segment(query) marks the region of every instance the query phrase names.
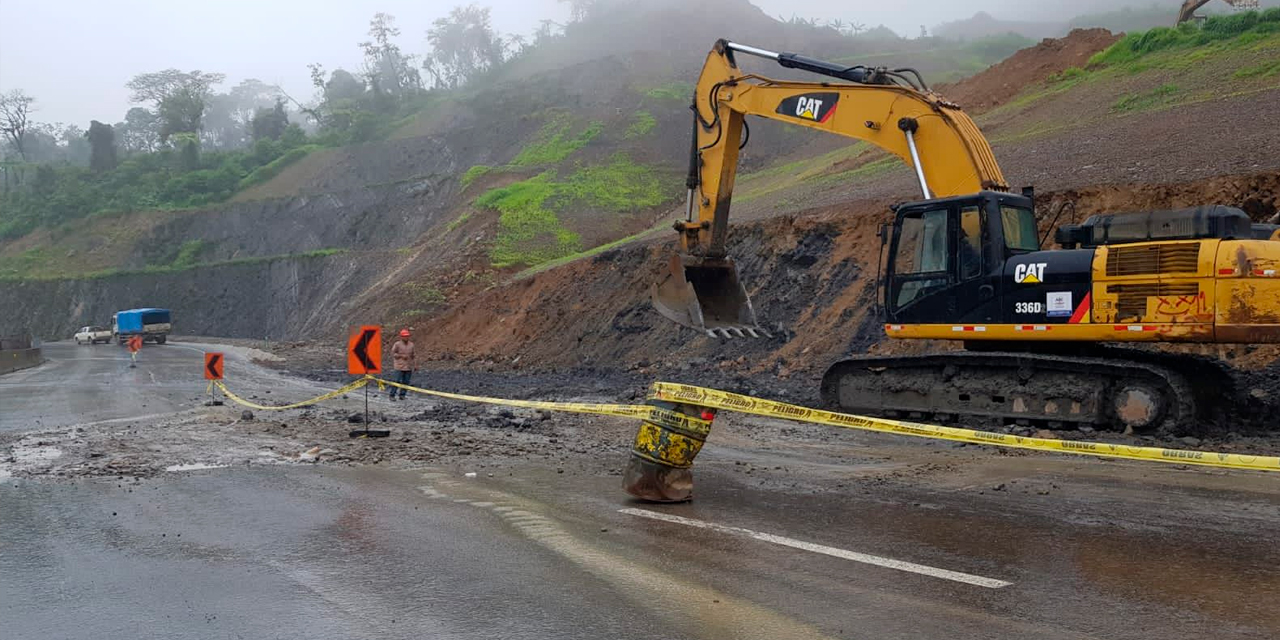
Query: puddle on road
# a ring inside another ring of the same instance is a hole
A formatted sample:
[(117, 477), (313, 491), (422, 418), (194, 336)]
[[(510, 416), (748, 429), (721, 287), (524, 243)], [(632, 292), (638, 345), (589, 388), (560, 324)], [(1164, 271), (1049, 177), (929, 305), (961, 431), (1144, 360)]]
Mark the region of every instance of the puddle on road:
[(572, 562), (591, 574), (612, 584), (622, 593), (674, 625), (687, 630), (691, 637), (713, 640), (753, 637), (785, 638), (799, 640), (832, 638), (815, 628), (750, 602), (712, 589), (687, 582), (595, 547), (571, 533), (556, 521), (539, 514), (543, 505), (470, 482), (464, 482), (444, 473), (428, 472), (421, 476), (429, 482), (418, 489), (429, 498), (451, 501), (490, 511), (532, 541)]
[(164, 470), (168, 472), (179, 472), (205, 470), (226, 468), (231, 465), (223, 464), (197, 463), (191, 463), (189, 464), (178, 464), (167, 466)]
[(1076, 550), (1074, 563), (1082, 577), (1108, 592), (1177, 608), (1196, 611), (1225, 620), (1280, 631), (1280, 610), (1275, 605), (1280, 599), (1280, 578), (1274, 570), (1276, 556), (1251, 557), (1248, 549), (1234, 549), (1229, 554), (1220, 549), (1206, 549), (1174, 543), (1162, 545), (1157, 558), (1141, 543), (1100, 537)]

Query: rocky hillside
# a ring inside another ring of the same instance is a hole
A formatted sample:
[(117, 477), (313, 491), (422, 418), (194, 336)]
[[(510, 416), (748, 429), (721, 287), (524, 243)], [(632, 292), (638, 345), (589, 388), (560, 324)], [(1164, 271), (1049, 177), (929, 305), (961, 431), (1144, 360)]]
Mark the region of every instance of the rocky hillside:
[[(609, 296), (610, 287), (589, 283), (594, 265), (634, 285), (642, 279), (635, 256), (659, 249), (610, 247), (626, 238), (668, 240), (663, 231), (680, 207), (692, 75), (712, 38), (706, 4), (660, 3), (648, 30), (668, 34), (672, 41), (622, 37), (644, 25), (619, 21), (597, 43), (555, 60), (551, 49), (503, 71), (503, 76), (459, 90), (405, 123), (386, 141), (316, 152), (227, 204), (200, 209), (101, 216), (0, 243), (0, 306), (21, 312), (0, 314), (0, 332), (32, 328), (56, 338), (83, 324), (104, 322), (113, 309), (145, 305), (170, 306), (182, 331), (246, 337), (311, 338), (341, 335), (351, 323), (449, 323), (452, 354), (500, 355), (516, 347), (494, 339), (493, 330), (537, 341), (548, 323), (525, 329), (522, 319), (546, 298), (568, 301), (559, 308), (577, 321), (600, 320), (576, 289), (541, 288), (579, 283), (596, 296)], [(1128, 38), (1112, 47), (1109, 33), (1081, 32), (1022, 51), (997, 69), (944, 89), (971, 102), (1011, 181), (1062, 193), (1108, 185), (1188, 183), (1228, 174), (1258, 175), (1279, 169), (1279, 112), (1256, 107), (1276, 102), (1280, 83), (1270, 70), (1280, 39), (1266, 33), (1141, 53), (1123, 60), (1091, 60), (1104, 51), (1133, 52)], [(759, 121), (744, 152), (734, 215), (739, 223), (808, 211), (858, 216), (858, 225), (870, 225), (890, 202), (915, 196), (909, 170), (864, 146)], [(869, 257), (811, 258), (840, 244), (782, 231), (771, 223), (759, 233), (757, 282), (778, 282), (792, 250), (820, 282), (842, 283), (829, 311), (851, 321), (870, 299), (858, 284), (873, 266)], [(802, 49), (799, 33), (816, 34), (810, 53), (856, 58), (866, 43), (824, 30), (802, 32), (762, 16), (741, 0), (723, 0), (715, 6), (740, 12), (738, 24), (760, 45)], [(622, 350), (639, 325), (657, 323), (642, 296), (618, 295), (630, 315), (565, 335)], [(856, 247), (867, 246), (870, 238), (844, 230)], [(1275, 204), (1263, 196), (1253, 208), (1260, 216)], [(494, 295), (507, 306), (477, 312)], [(579, 262), (530, 278), (533, 273), (577, 258)], [(771, 321), (788, 326), (803, 319), (785, 314)], [(1251, 145), (1237, 144), (1239, 130), (1251, 130)], [(1227, 190), (1220, 201), (1239, 204), (1240, 194)], [(902, 64), (913, 64), (912, 55), (911, 44), (901, 53)]]
[[(440, 96), (381, 142), (315, 151), (223, 205), (95, 215), (0, 243), (0, 296), (38, 289), (57, 293), (41, 301), (24, 300), (24, 315), (0, 315), (0, 325), (17, 331), (33, 326), (53, 337), (82, 324), (104, 322), (109, 309), (141, 305), (171, 306), (183, 317), (215, 318), (238, 305), (222, 303), (209, 309), (197, 298), (168, 294), (211, 280), (202, 270), (292, 264), (306, 272), (320, 257), (337, 253), (386, 268), (366, 288), (343, 295), (343, 313), (324, 306), (293, 312), (315, 318), (285, 325), (334, 328), (372, 313), (391, 321), (435, 312), (457, 297), (478, 291), (530, 267), (543, 266), (654, 228), (678, 206), (686, 153), (689, 91), (708, 46), (720, 35), (832, 57), (899, 50), (905, 62), (933, 44), (901, 39), (853, 39), (834, 30), (779, 23), (743, 0), (720, 0), (705, 3), (655, 2), (611, 12), (464, 88)], [(741, 159), (746, 172), (828, 140), (765, 122), (753, 128), (753, 142)], [(133, 282), (140, 283), (91, 294), (104, 282)], [(235, 322), (210, 321), (199, 328), (210, 328), (240, 326)], [(172, 288), (147, 283), (173, 281)], [(276, 326), (274, 317), (258, 324)]]

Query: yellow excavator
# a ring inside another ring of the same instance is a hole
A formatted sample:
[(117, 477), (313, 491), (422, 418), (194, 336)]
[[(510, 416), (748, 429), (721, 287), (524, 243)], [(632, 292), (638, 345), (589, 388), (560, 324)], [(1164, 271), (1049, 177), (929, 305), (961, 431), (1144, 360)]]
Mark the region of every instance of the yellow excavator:
[[(730, 206), (747, 114), (863, 140), (897, 156), (913, 169), (924, 199), (895, 206), (893, 222), (881, 228), (882, 256), (887, 246), (887, 267), (880, 281), (885, 331), (891, 339), (963, 340), (964, 350), (905, 357), (856, 357), (833, 364), (823, 378), (821, 393), (825, 405), (856, 413), (953, 421), (966, 417), (1050, 426), (1085, 425), (1125, 429), (1185, 431), (1218, 414), (1229, 401), (1231, 378), (1218, 361), (1146, 349), (1120, 349), (1108, 343), (1280, 343), (1280, 226), (1254, 223), (1242, 210), (1223, 206), (1088, 217), (1083, 223), (1058, 227), (1058, 249), (1042, 250), (1032, 190), (1011, 193), (986, 139), (964, 110), (930, 90), (915, 70), (840, 65), (792, 53), (777, 53), (721, 39), (709, 54), (695, 89), (686, 219), (675, 223), (681, 245), (664, 280), (653, 287), (654, 307), (666, 317), (717, 338), (765, 335), (726, 248)], [(750, 55), (826, 77), (820, 82), (781, 81), (741, 72), (735, 58)]]

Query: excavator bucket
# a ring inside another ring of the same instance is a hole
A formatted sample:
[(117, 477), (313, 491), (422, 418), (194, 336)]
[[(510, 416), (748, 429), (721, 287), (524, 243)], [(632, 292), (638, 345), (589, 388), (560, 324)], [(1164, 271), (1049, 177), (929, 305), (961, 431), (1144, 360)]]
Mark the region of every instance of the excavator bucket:
[(662, 315), (682, 325), (701, 330), (713, 337), (769, 337), (768, 333), (759, 327), (748, 295), (738, 278), (737, 271), (732, 261), (726, 258), (712, 259), (672, 255), (669, 266), (669, 273), (653, 287), (652, 300), (655, 307)]

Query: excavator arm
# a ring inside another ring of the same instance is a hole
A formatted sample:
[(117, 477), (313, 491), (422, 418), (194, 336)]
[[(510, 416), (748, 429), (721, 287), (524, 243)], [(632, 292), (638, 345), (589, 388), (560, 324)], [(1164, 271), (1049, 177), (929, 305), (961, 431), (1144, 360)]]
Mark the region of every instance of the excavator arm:
[[(990, 147), (971, 118), (956, 105), (929, 90), (913, 70), (842, 66), (790, 53), (775, 53), (720, 39), (708, 55), (695, 89), (693, 133), (689, 157), (687, 219), (676, 223), (682, 253), (671, 260), (671, 275), (654, 289), (654, 302), (659, 311), (676, 322), (722, 336), (758, 331), (751, 305), (725, 249), (732, 195), (747, 114), (863, 140), (893, 154), (914, 168), (925, 199), (975, 193), (981, 190), (1008, 190)], [(774, 60), (782, 66), (832, 77), (838, 82), (780, 81), (741, 72), (734, 58), (740, 53)]]

